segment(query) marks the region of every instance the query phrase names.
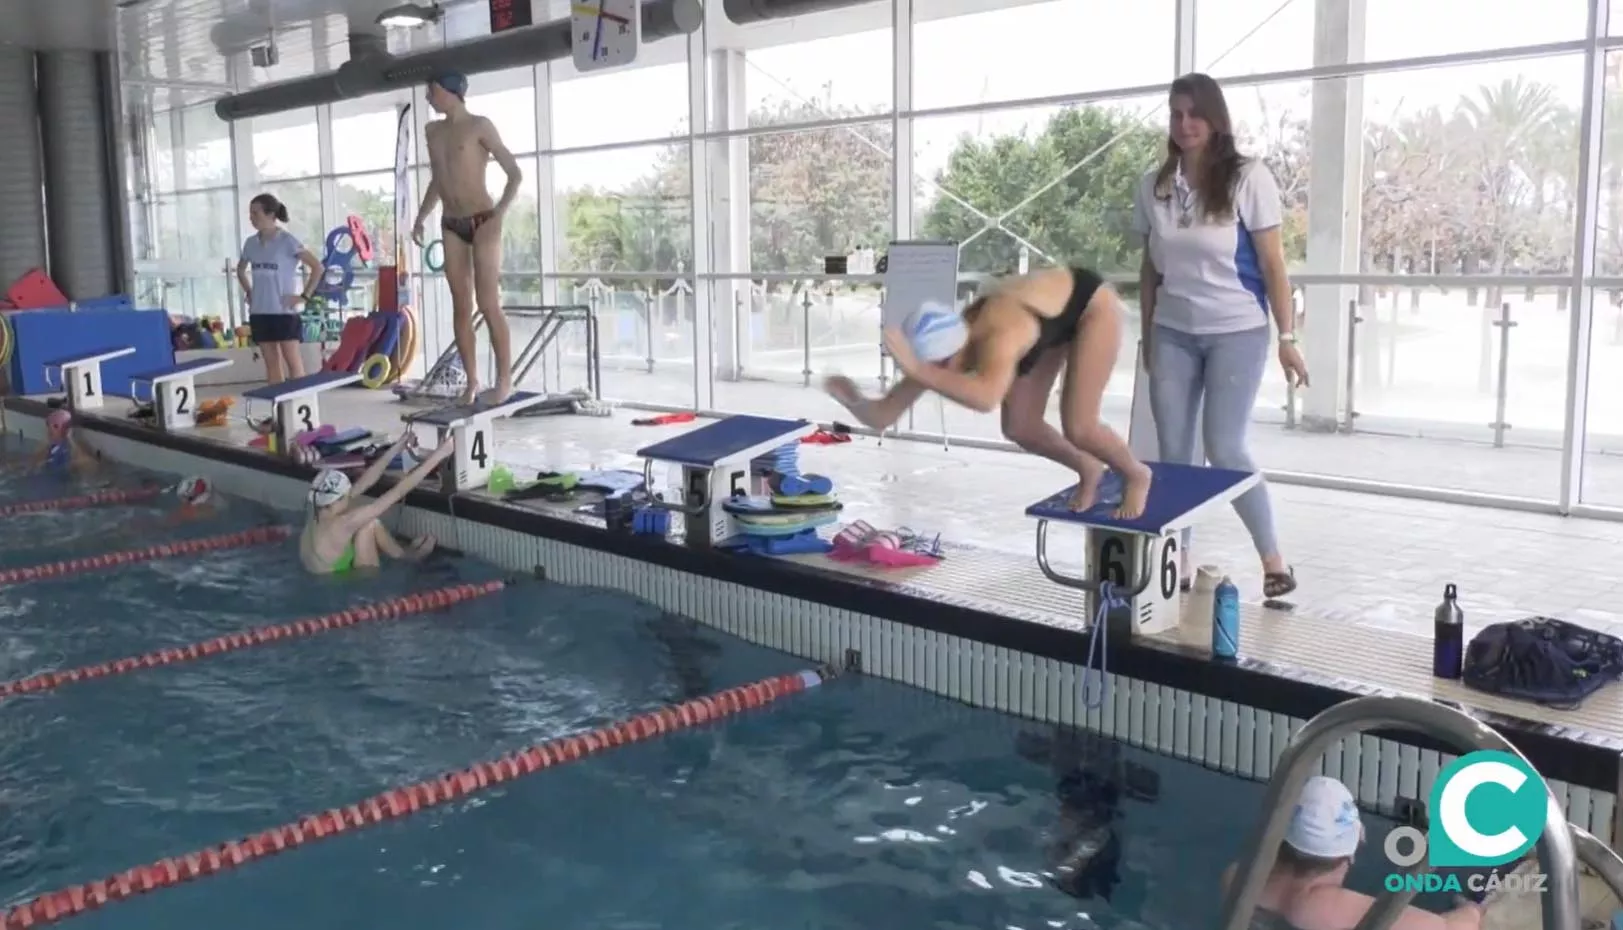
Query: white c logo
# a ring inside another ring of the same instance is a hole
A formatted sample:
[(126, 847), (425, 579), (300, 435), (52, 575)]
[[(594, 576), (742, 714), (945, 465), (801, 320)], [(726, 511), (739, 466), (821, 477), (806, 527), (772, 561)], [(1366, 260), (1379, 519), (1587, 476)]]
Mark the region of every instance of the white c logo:
[(1483, 761), (1466, 766), (1454, 774), (1442, 789), (1438, 814), (1441, 827), (1450, 840), (1467, 854), (1483, 859), (1507, 857), (1528, 843), (1526, 835), (1515, 826), (1490, 836), (1477, 831), (1471, 826), (1466, 813), (1467, 802), (1473, 791), (1486, 783), (1499, 786), (1514, 794), (1526, 783), (1528, 776), (1517, 768), (1498, 761)]

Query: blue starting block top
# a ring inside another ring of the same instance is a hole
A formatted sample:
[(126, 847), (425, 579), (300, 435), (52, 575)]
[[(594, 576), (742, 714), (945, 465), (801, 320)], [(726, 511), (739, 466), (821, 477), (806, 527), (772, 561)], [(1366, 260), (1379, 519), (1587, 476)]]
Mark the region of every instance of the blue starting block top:
[(790, 420), (753, 416), (733, 416), (638, 450), (636, 455), (646, 459), (709, 469), (730, 461), (746, 462), (783, 444), (794, 441), (815, 431), (816, 426), (805, 420)]
[(273, 385), (265, 385), (242, 392), (243, 399), (259, 400), (276, 403), (338, 387), (359, 382), (362, 376), (358, 373), (340, 372), (318, 372), (301, 378), (284, 381)]
[(509, 416), (521, 410), (546, 401), (549, 395), (533, 392), (517, 391), (501, 404), (489, 405), (476, 402), (472, 404), (447, 406), (416, 413), (409, 413), (402, 416), (402, 420), (409, 423), (422, 424), (445, 428), (457, 426), (479, 417), (499, 418)]
[(60, 369), (135, 354), (136, 348), (129, 346), (107, 348), (85, 352), (48, 361), (43, 364), (46, 369)]
[(225, 368), (232, 364), (232, 360), (225, 358), (197, 358), (168, 367), (130, 375), (131, 382), (154, 383), (170, 380), (188, 374), (200, 374)]
[(1097, 503), (1086, 511), (1074, 511), (1067, 506), (1076, 484), (1027, 507), (1026, 515), (1037, 519), (1128, 533), (1159, 535), (1191, 525), (1203, 513), (1227, 504), (1259, 482), (1259, 476), (1254, 473), (1212, 468), (1152, 462), (1147, 464), (1154, 476), (1145, 512), (1135, 520), (1121, 520), (1112, 516), (1122, 500), (1122, 481), (1114, 472), (1107, 473), (1101, 483)]

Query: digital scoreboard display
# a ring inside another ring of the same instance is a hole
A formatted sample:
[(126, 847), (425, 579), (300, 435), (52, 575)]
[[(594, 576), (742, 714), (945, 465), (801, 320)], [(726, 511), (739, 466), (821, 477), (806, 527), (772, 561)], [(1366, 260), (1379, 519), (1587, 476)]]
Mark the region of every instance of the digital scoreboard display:
[(494, 34), (513, 29), (527, 27), (533, 24), (531, 0), (487, 0), (490, 18), (490, 32)]

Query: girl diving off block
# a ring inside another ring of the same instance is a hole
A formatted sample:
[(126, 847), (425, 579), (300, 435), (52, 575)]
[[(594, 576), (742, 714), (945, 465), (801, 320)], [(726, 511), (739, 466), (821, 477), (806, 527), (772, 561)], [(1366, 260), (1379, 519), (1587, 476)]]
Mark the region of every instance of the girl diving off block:
[[(1101, 401), (1121, 344), (1124, 311), (1119, 297), (1092, 270), (1057, 268), (1005, 280), (972, 302), (960, 317), (944, 306), (928, 304), (910, 315), (902, 328), (886, 327), (885, 346), (905, 377), (882, 398), (867, 399), (850, 379), (839, 375), (826, 380), (824, 388), (866, 426), (881, 431), (893, 425), (926, 391), (933, 391), (978, 413), (1001, 407), (1003, 435), (1023, 448), (1073, 470), (1080, 478), (1070, 506), (1079, 511), (1093, 507), (1106, 464), (1122, 478), (1123, 493), (1116, 517), (1131, 520), (1143, 514), (1151, 483), (1151, 470), (1134, 458), (1125, 441), (1100, 418)], [(1048, 399), (1062, 369), (1066, 372), (1061, 397), (1061, 429), (1056, 430), (1044, 420)]]
[(315, 574), (342, 574), (354, 568), (377, 568), (383, 555), (396, 559), (420, 559), (433, 551), (434, 539), (427, 534), (412, 541), (409, 548), (402, 546), (382, 524), (381, 518), (454, 452), (452, 442), (442, 443), (377, 499), (357, 503), (355, 499), (366, 493), (382, 476), (396, 456), (415, 441), (410, 429), (378, 458), (352, 483), (341, 471), (321, 470), (312, 483), (310, 494), (311, 515), (300, 538), (300, 557), (305, 568)]

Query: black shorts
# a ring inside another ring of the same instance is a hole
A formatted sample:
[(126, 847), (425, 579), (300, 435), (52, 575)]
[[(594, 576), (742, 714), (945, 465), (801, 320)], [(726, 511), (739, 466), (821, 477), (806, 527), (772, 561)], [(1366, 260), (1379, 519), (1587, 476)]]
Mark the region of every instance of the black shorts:
[(256, 344), (264, 344), (282, 342), (302, 342), (303, 323), (299, 314), (254, 314), (249, 316), (249, 324), (252, 338)]

